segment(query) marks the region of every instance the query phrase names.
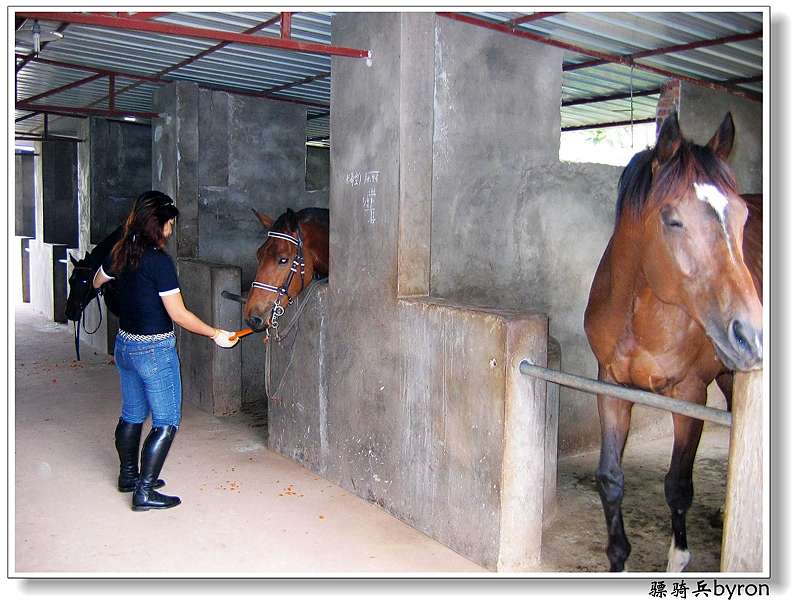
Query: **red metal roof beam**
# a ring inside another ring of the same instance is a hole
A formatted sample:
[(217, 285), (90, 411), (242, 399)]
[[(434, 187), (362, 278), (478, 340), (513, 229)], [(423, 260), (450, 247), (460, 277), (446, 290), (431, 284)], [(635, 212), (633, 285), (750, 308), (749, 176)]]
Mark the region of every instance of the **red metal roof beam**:
[[(707, 40), (701, 40), (693, 42), (637, 52), (624, 56), (632, 60), (652, 56), (685, 51), (718, 45), (739, 42), (763, 37), (762, 29), (754, 32), (728, 36)], [(596, 66), (607, 63), (609, 61), (599, 60), (573, 64), (564, 66), (563, 71), (569, 71)]]
[(562, 14), (564, 14), (563, 10), (562, 12), (539, 12), (510, 19), (502, 24), (508, 27), (513, 28), (524, 23), (535, 21)]
[(292, 12), (282, 12), (280, 15), (280, 20), (281, 38), (287, 40), (291, 38), (291, 26)]
[(16, 110), (37, 111), (47, 114), (47, 113), (58, 114), (62, 116), (73, 116), (94, 115), (112, 117), (132, 116), (143, 118), (155, 118), (159, 114), (155, 112), (137, 112), (116, 110), (112, 111), (103, 109), (94, 109), (86, 107), (75, 107), (37, 104), (31, 104), (23, 102), (17, 102), (15, 106)]
[(91, 82), (106, 76), (104, 73), (96, 73), (95, 74), (71, 83), (67, 84), (61, 86), (24, 99), (20, 100), (21, 103), (32, 103), (39, 99), (65, 91)]
[(263, 90), (263, 94), (271, 95), (289, 88), (312, 82), (317, 80), (324, 79), (331, 76), (331, 72), (325, 72), (310, 76), (303, 79)]
[(487, 21), (459, 13), (443, 12), (436, 12), (437, 15), (465, 23), (485, 28), (548, 45), (561, 48), (568, 51), (593, 57), (605, 62), (633, 66), (639, 70), (656, 74), (666, 78), (674, 78), (703, 87), (728, 93), (755, 101), (761, 101), (761, 96), (744, 90), (734, 89), (719, 83), (701, 79), (636, 62), (628, 56), (613, 55), (593, 50), (546, 37), (532, 32), (509, 28), (502, 24)]
[(16, 15), (25, 17), (119, 29), (214, 40), (258, 46), (276, 48), (284, 50), (356, 58), (369, 58), (371, 53), (367, 50), (290, 40), (279, 38), (244, 34), (233, 32), (177, 25), (168, 23), (87, 13), (51, 12), (23, 12)]

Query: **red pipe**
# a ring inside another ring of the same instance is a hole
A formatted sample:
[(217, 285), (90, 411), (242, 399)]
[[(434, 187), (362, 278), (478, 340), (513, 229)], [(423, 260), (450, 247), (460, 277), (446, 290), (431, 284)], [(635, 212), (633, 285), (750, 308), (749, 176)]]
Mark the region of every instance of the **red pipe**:
[(331, 76), (331, 72), (318, 73), (320, 74), (307, 77), (301, 80), (296, 81), (266, 89), (262, 93), (271, 94), (293, 87), (329, 77)]
[(121, 116), (131, 116), (143, 118), (153, 118), (158, 117), (158, 112), (139, 112), (123, 111), (117, 110), (113, 111), (102, 109), (96, 109), (85, 107), (78, 107), (60, 106), (37, 104), (30, 104), (23, 102), (19, 102), (15, 104), (15, 109), (29, 111), (37, 111), (45, 113), (58, 113), (65, 116), (80, 115), (93, 115), (114, 117)]
[(95, 74), (79, 80), (44, 92), (21, 100), (18, 102), (25, 103), (31, 103), (41, 98), (61, 92), (90, 82), (106, 76), (104, 73), (96, 73)]
[(17, 12), (15, 16), (28, 18), (73, 23), (126, 30), (130, 30), (232, 42), (302, 52), (358, 58), (367, 58), (371, 55), (368, 50), (350, 48), (314, 43), (302, 42), (271, 37), (247, 35), (239, 33), (178, 25), (132, 18), (112, 17), (96, 13), (42, 12)]
[(540, 12), (511, 19), (502, 24), (506, 26), (512, 28), (520, 24), (535, 21), (562, 14), (565, 14), (563, 12)]
[[(79, 70), (93, 71), (105, 76), (116, 75), (117, 77), (140, 80), (159, 85), (167, 84), (179, 80), (173, 79), (166, 79), (156, 76), (147, 76), (133, 73), (114, 71), (94, 67), (51, 60), (37, 57), (33, 61)], [(329, 105), (325, 103), (308, 100), (295, 99), (268, 95), (263, 92), (253, 92), (245, 90), (228, 88), (221, 86), (199, 83), (200, 88), (227, 92), (233, 94), (273, 99), (275, 100), (320, 108), (325, 109), (329, 109)]]
[(281, 30), (281, 38), (288, 40), (291, 38), (291, 12), (283, 12), (280, 14)]
[[(171, 66), (167, 67), (156, 73), (154, 77), (160, 80), (162, 76), (170, 72), (181, 68), (229, 45), (231, 42), (221, 42), (197, 54), (187, 58)], [(244, 31), (245, 34), (250, 34), (270, 26), (279, 20), (281, 16), (276, 16), (272, 18)], [(117, 91), (117, 95), (121, 94), (136, 88), (142, 85), (143, 81), (137, 81), (128, 85)], [(90, 107), (100, 103), (107, 98), (101, 98), (87, 105)], [(162, 14), (160, 13), (136, 13), (139, 14)], [(162, 13), (166, 15), (171, 13)]]
[[(642, 51), (626, 55), (632, 59), (636, 59), (651, 56), (686, 51), (711, 46), (744, 41), (759, 38), (763, 36), (763, 32), (760, 30), (755, 32), (733, 35), (709, 40), (705, 40)], [(565, 65), (563, 71), (569, 71), (596, 66), (608, 62), (601, 60), (595, 60), (577, 64)]]

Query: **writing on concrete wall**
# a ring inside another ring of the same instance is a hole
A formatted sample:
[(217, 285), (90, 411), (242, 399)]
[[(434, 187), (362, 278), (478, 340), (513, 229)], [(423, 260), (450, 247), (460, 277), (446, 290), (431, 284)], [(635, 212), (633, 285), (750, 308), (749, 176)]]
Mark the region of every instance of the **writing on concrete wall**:
[(380, 176), (380, 172), (376, 170), (369, 170), (365, 171), (351, 171), (347, 173), (346, 180), (349, 185), (354, 188), (363, 186), (364, 192), (361, 199), (363, 209), (366, 217), (369, 224), (375, 224), (376, 220), (376, 208), (377, 196), (376, 187)]

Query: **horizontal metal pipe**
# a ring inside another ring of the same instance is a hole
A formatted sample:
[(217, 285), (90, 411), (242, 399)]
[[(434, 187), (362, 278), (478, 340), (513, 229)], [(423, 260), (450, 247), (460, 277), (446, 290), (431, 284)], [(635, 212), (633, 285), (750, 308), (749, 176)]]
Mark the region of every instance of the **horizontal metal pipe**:
[(369, 58), (371, 53), (367, 50), (306, 42), (302, 42), (279, 38), (256, 36), (227, 31), (179, 25), (141, 19), (114, 17), (96, 13), (64, 12), (16, 12), (21, 17), (120, 29), (189, 37), (219, 41), (226, 41), (250, 45), (277, 48), (285, 50), (355, 58)]
[(727, 427), (731, 427), (731, 414), (726, 411), (692, 403), (645, 391), (602, 382), (596, 380), (535, 365), (524, 359), (519, 365), (519, 369), (522, 374), (542, 379), (562, 385), (588, 393), (605, 395), (686, 416), (716, 423)]
[(593, 129), (599, 129), (608, 127), (627, 126), (655, 122), (656, 118), (645, 118), (641, 119), (636, 119), (632, 121), (630, 119), (612, 122), (608, 122), (585, 125), (579, 125), (563, 127), (561, 129), (562, 132), (575, 131)]

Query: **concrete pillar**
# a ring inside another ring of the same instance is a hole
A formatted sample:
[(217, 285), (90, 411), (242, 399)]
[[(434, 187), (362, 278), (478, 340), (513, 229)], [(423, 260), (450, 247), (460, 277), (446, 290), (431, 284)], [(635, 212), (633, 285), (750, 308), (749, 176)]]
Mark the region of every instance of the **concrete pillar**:
[[(81, 122), (80, 136), (83, 141), (78, 147), (79, 217), (79, 258), (91, 251), (122, 223), (139, 195), (150, 188), (152, 175), (151, 146), (151, 128), (147, 125), (117, 121), (96, 117), (89, 117)], [(107, 354), (113, 355), (115, 338), (118, 327), (118, 318), (107, 309), (104, 301), (100, 310), (94, 301), (84, 314), (85, 330), (81, 330), (81, 343)]]
[[(276, 410), (292, 410), (297, 430), (306, 432), (299, 444), (283, 439), (277, 449), (290, 455), (299, 448), (319, 462), (320, 473), (481, 564), (493, 569), (535, 569), (539, 559), (545, 496), (546, 388), (507, 375), (522, 353), (541, 364), (547, 363), (547, 320), (542, 314), (471, 308), (428, 298), (430, 279), (431, 205), (435, 91), (433, 82), (440, 29), (434, 14), (337, 14), (333, 26), (333, 43), (372, 49), (373, 62), (334, 58), (331, 175), (331, 274), (320, 326), (320, 361), (298, 362), (290, 372), (293, 402)], [(426, 84), (411, 65), (430, 75)], [(323, 368), (324, 378), (311, 373)]]
[(34, 167), (35, 177), (35, 239), (29, 243), (30, 258), (31, 302), (35, 309), (59, 323), (66, 320), (64, 313), (67, 290), (67, 248), (75, 248), (78, 243), (77, 148), (75, 143), (61, 142), (36, 142)]
[(15, 236), (34, 237), (35, 233), (35, 189), (34, 157), (32, 153), (15, 155)]
[[(241, 401), (241, 363), (242, 343), (231, 349), (221, 349), (209, 338), (178, 329), (178, 339), (184, 400), (189, 401), (216, 416), (224, 416), (238, 413)], [(236, 290), (240, 284), (240, 271), (237, 267), (211, 263), (194, 259), (178, 259), (178, 271), (183, 297), (188, 308), (204, 321), (220, 328), (233, 331), (241, 329), (240, 311), (239, 306), (222, 298), (220, 293), (224, 290)]]
[(64, 312), (66, 303), (67, 281), (67, 246), (62, 244), (41, 243), (37, 238), (29, 241), (30, 273), (30, 297), (33, 308), (50, 320), (63, 323), (67, 320)]
[(759, 574), (763, 571), (763, 528), (764, 522), (763, 505), (763, 442), (762, 438), (764, 406), (762, 401), (763, 389), (763, 372), (760, 370), (746, 373), (736, 373), (734, 380), (734, 394), (731, 436), (721, 559), (720, 571)]
[(35, 210), (36, 238), (43, 243), (63, 244), (74, 249), (78, 243), (78, 197), (77, 174), (77, 144), (69, 142), (35, 142), (36, 155), (35, 160), (36, 182)]
[(21, 285), (21, 296), (22, 302), (27, 303), (31, 302), (30, 291), (30, 285), (31, 281), (30, 272), (30, 242), (34, 239), (29, 237), (17, 237), (20, 241), (20, 263)]

